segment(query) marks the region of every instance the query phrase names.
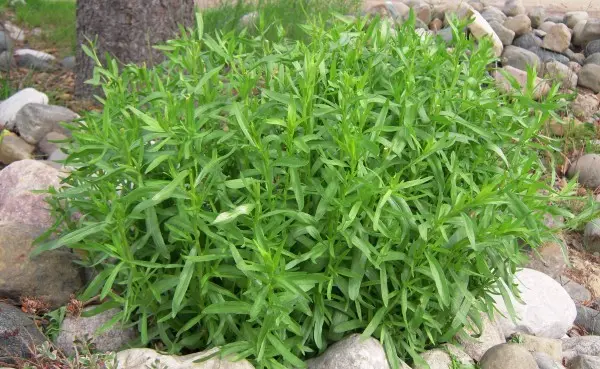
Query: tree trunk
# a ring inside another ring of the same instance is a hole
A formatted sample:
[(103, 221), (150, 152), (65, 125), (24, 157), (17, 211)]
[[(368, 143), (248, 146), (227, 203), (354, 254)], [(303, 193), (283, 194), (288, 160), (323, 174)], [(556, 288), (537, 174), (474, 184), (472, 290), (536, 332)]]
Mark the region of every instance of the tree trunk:
[[(115, 57), (122, 63), (134, 63), (138, 64), (144, 62), (148, 65), (152, 65), (163, 60), (163, 53), (151, 47), (178, 36), (180, 23), (187, 27), (193, 25), (194, 13), (194, 0), (77, 0), (77, 37), (78, 45), (90, 45), (88, 40), (97, 41), (95, 45), (99, 57), (103, 57), (106, 52)], [(80, 98), (90, 98), (95, 92), (94, 87), (83, 83), (92, 77), (94, 63), (79, 47), (76, 57), (77, 63), (76, 68), (75, 95)]]

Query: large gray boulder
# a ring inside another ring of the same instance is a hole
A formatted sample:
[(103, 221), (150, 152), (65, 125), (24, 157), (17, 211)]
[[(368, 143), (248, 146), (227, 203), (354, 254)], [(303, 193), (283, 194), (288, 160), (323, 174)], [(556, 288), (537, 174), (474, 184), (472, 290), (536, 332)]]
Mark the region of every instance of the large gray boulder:
[(30, 103), (48, 104), (48, 96), (32, 88), (26, 88), (19, 91), (0, 103), (0, 130), (4, 128), (11, 130), (14, 130), (14, 121), (17, 114), (22, 107)]
[(28, 142), (34, 145), (38, 143), (50, 132), (56, 132), (64, 134), (69, 132), (59, 124), (65, 122), (71, 122), (80, 116), (69, 109), (60, 106), (43, 104), (32, 103), (26, 105), (17, 113), (15, 118), (16, 128), (23, 139)]
[(591, 63), (588, 63), (583, 66), (578, 75), (578, 82), (579, 86), (585, 87), (590, 89), (596, 93), (600, 93), (600, 65)]
[(577, 317), (575, 321), (575, 324), (582, 327), (589, 333), (595, 335), (600, 335), (600, 312), (587, 306), (579, 305), (577, 308)]
[(495, 323), (490, 320), (487, 315), (481, 314), (482, 326), (480, 330), (475, 328), (466, 328), (465, 331), (459, 334), (455, 337), (462, 347), (465, 353), (478, 362), (490, 348), (500, 344), (505, 343), (505, 339), (504, 335), (500, 330)]
[(539, 71), (541, 64), (540, 58), (534, 53), (528, 50), (518, 47), (510, 45), (505, 47), (502, 55), (501, 61), (504, 66), (510, 66), (522, 70), (526, 71), (528, 67), (534, 68)]
[(3, 31), (0, 31), (0, 53), (5, 51), (9, 51), (9, 54), (13, 49), (13, 43), (11, 39), (8, 34)]
[(544, 38), (543, 41), (542, 47), (549, 50), (561, 53), (568, 49), (571, 42), (571, 32), (567, 26), (563, 24), (558, 24), (553, 26)]
[(587, 188), (594, 189), (600, 186), (600, 155), (596, 154), (585, 154), (573, 162), (570, 166), (567, 172), (567, 177), (572, 178), (576, 175), (579, 175), (578, 180), (580, 184)]
[(562, 344), (563, 352), (572, 352), (574, 356), (579, 355), (583, 355), (600, 356), (600, 336), (581, 336), (579, 337), (573, 337), (562, 340)]
[(549, 276), (534, 270), (526, 268), (516, 273), (515, 278), (521, 302), (513, 297), (511, 301), (517, 316), (514, 321), (510, 316), (509, 311), (503, 298), (495, 295), (496, 307), (502, 315), (497, 318), (497, 322), (504, 335), (508, 337), (515, 333), (523, 333), (543, 337), (561, 339), (572, 326), (577, 314), (575, 303), (561, 285)]
[(144, 348), (126, 349), (116, 354), (117, 365), (115, 369), (144, 369), (148, 368), (165, 369), (255, 369), (247, 360), (233, 361), (221, 359), (217, 353), (219, 349), (212, 349), (197, 353), (181, 356), (174, 356), (161, 354), (152, 349)]
[(585, 11), (570, 11), (572, 12), (567, 12), (564, 16), (564, 22), (569, 28), (573, 29), (578, 22), (584, 20), (588, 20), (589, 16), (589, 14)]
[(513, 17), (509, 17), (503, 24), (505, 27), (515, 32), (516, 37), (532, 31), (530, 18), (526, 14), (521, 14)]
[[(579, 46), (586, 46), (589, 42), (600, 39), (600, 19), (591, 19), (586, 21), (580, 21), (574, 28), (574, 43)], [(581, 27), (579, 24), (583, 24)], [(585, 22), (584, 24), (581, 22)]]
[(600, 357), (595, 356), (583, 355), (579, 355), (569, 363), (569, 369), (600, 369)]

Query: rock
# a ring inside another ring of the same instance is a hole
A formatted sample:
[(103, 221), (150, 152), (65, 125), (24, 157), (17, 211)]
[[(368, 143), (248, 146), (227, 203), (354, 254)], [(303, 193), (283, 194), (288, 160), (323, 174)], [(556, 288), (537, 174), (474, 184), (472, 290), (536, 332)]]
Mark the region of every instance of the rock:
[(21, 223), (37, 226), (45, 230), (53, 224), (53, 220), (48, 212), (45, 200), (46, 195), (42, 193), (32, 193), (33, 190), (46, 190), (49, 186), (58, 187), (60, 184), (60, 172), (34, 160), (20, 160), (9, 165), (0, 171), (0, 212), (0, 221), (18, 221)]
[(565, 132), (570, 132), (579, 128), (584, 125), (583, 123), (578, 120), (574, 118), (568, 119), (567, 117), (563, 122), (559, 122), (553, 119), (547, 124), (547, 128), (551, 131), (553, 135), (560, 137), (564, 136)]
[(554, 14), (556, 15), (552, 15), (548, 16), (547, 21), (549, 21), (557, 24), (560, 23), (564, 23), (564, 16), (558, 15)]
[(307, 361), (308, 369), (390, 369), (382, 346), (376, 339), (370, 338), (362, 341), (359, 334), (354, 334), (334, 344), (318, 357)]
[(52, 162), (56, 162), (60, 163), (66, 159), (67, 159), (68, 155), (60, 149), (57, 149), (49, 155), (47, 160)]
[(567, 261), (563, 252), (568, 252), (566, 247), (557, 242), (546, 242), (534, 251), (531, 253), (530, 260), (526, 267), (532, 269), (539, 271), (552, 277), (552, 278), (556, 278), (562, 274), (567, 267)]
[(0, 53), (0, 71), (2, 71), (6, 72), (10, 71), (13, 66), (13, 59), (11, 53), (7, 51), (5, 51)]
[(574, 27), (575, 41), (577, 46), (584, 46), (588, 43), (592, 41), (600, 39), (600, 19), (594, 19), (592, 20), (587, 20), (585, 24), (581, 29), (575, 29)]
[(476, 361), (480, 361), (487, 350), (499, 344), (505, 343), (505, 339), (503, 334), (495, 324), (489, 319), (487, 315), (483, 314), (481, 315), (482, 321), (482, 327), (481, 331), (477, 330), (477, 331), (465, 328), (464, 334), (458, 334), (455, 338), (461, 345), (465, 353)]
[(68, 137), (60, 133), (54, 132), (50, 132), (39, 142), (38, 147), (41, 152), (47, 155), (51, 155), (54, 152), (60, 148), (61, 144), (53, 141), (63, 141), (68, 139)]
[[(472, 358), (459, 348), (453, 345), (448, 344), (444, 344), (441, 348), (433, 349), (425, 352), (421, 354), (421, 358), (427, 363), (429, 369), (454, 369), (453, 362), (455, 362), (459, 365), (469, 366), (473, 366), (474, 362)], [(414, 369), (426, 369), (426, 365), (414, 365)]]
[[(96, 315), (86, 317), (66, 316), (61, 325), (59, 334), (56, 338), (56, 346), (68, 355), (74, 354), (74, 343), (79, 340), (85, 340), (87, 336), (95, 346), (96, 350), (103, 352), (112, 351), (116, 351), (131, 341), (136, 338), (136, 331), (132, 328), (124, 328), (117, 324), (105, 332), (98, 334), (99, 328), (112, 319), (115, 315), (119, 313), (120, 309), (110, 309)], [(83, 309), (89, 312), (93, 307)]]
[(5, 32), (1, 31), (0, 32), (0, 52), (9, 51), (13, 50), (13, 43), (11, 39)]
[(589, 16), (588, 12), (582, 11), (570, 11), (572, 12), (567, 12), (564, 16), (563, 22), (570, 28), (573, 29), (578, 22), (584, 20), (588, 20)]
[(511, 296), (512, 303), (517, 316), (514, 323), (511, 318), (502, 296), (495, 296), (496, 307), (503, 316), (498, 316), (497, 321), (506, 338), (517, 332), (550, 338), (562, 338), (573, 324), (577, 314), (575, 304), (568, 294), (559, 283), (543, 273), (526, 268), (515, 273), (515, 282), (520, 293), (521, 303)]
[(62, 58), (61, 64), (64, 69), (69, 70), (74, 70), (74, 69), (76, 65), (76, 61), (75, 56), (68, 56), (63, 59)]
[[(533, 31), (534, 35), (540, 38), (544, 38), (547, 34), (548, 33), (539, 29), (534, 29)], [(542, 46), (540, 45), (539, 45), (537, 46)]]
[(247, 360), (242, 360), (234, 362), (222, 359), (217, 355), (207, 360), (202, 361), (200, 360), (214, 354), (219, 349), (213, 349), (183, 356), (172, 356), (160, 354), (154, 350), (146, 348), (135, 348), (122, 351), (116, 354), (116, 359), (118, 363), (116, 369), (141, 369), (145, 368), (170, 369), (255, 369)]
[(515, 33), (496, 21), (495, 21), (488, 22), (492, 28), (499, 38), (504, 46), (508, 46), (512, 44), (515, 36)]
[(584, 45), (588, 43), (583, 44), (579, 41), (580, 39), (583, 35), (583, 31), (587, 22), (587, 20), (583, 20), (578, 22), (577, 23), (573, 29), (572, 38), (572, 43), (576, 46), (586, 46)]
[(577, 74), (581, 71), (582, 65), (576, 62), (569, 62), (568, 67), (575, 73)]
[(20, 28), (13, 24), (9, 21), (5, 21), (3, 25), (4, 30), (9, 33), (10, 38), (13, 40), (20, 41), (24, 41), (25, 39), (25, 32)]
[(586, 154), (577, 159), (574, 163), (571, 164), (567, 172), (568, 178), (573, 178), (577, 174), (579, 174), (579, 183), (588, 188), (594, 189), (600, 186), (600, 155), (594, 154)]
[(529, 10), (528, 15), (531, 21), (531, 26), (534, 28), (538, 28), (546, 19), (546, 17), (545, 8), (541, 6), (536, 6)]
[(571, 61), (574, 61), (581, 65), (583, 65), (585, 60), (585, 55), (582, 53), (576, 53), (569, 49), (568, 49), (563, 52)]
[(556, 23), (549, 21), (543, 21), (538, 28), (543, 31), (547, 33), (551, 28), (557, 24), (558, 23)]
[(588, 56), (583, 62), (583, 65), (589, 64), (593, 64), (600, 65), (600, 52), (598, 52)]
[(373, 16), (379, 16), (383, 17), (388, 18), (396, 22), (401, 22), (405, 20), (408, 16), (410, 12), (409, 6), (403, 3), (399, 2), (386, 2), (370, 6), (366, 11), (367, 14)]
[(60, 106), (32, 103), (24, 106), (17, 114), (15, 118), (15, 122), (16, 128), (23, 139), (32, 144), (36, 144), (43, 139), (45, 135), (52, 131), (62, 133), (67, 133), (67, 130), (62, 127), (59, 123), (66, 122), (70, 122), (80, 117), (69, 109)]
[(541, 69), (540, 68), (541, 62), (538, 56), (534, 53), (528, 50), (518, 47), (510, 45), (505, 48), (501, 58), (501, 62), (503, 66), (510, 66), (521, 70), (526, 71), (529, 66), (537, 70)]
[(574, 323), (579, 326), (584, 328), (588, 333), (596, 335), (600, 335), (600, 312), (594, 309), (590, 308), (586, 306), (577, 306), (577, 317)]
[(562, 341), (559, 339), (553, 339), (533, 336), (525, 334), (518, 334), (521, 340), (521, 345), (526, 349), (533, 354), (535, 352), (548, 354), (554, 361), (560, 362), (562, 359)]
[(449, 43), (452, 41), (453, 37), (452, 29), (448, 27), (446, 27), (436, 32), (436, 35), (440, 37), (441, 39), (447, 43)]
[(54, 56), (46, 53), (30, 49), (19, 49), (14, 52), (14, 57), (18, 66), (41, 71), (49, 71), (53, 69), (53, 64), (56, 60)]
[(491, 38), (493, 45), (494, 54), (497, 58), (502, 54), (503, 48), (502, 42), (487, 21), (482, 17), (480, 13), (473, 9), (474, 8), (469, 7), (466, 11), (466, 17), (473, 18), (473, 21), (468, 25), (468, 29), (475, 38), (475, 39), (479, 40), (485, 37)]
[(15, 135), (4, 135), (0, 140), (0, 163), (5, 164), (10, 164), (20, 160), (31, 159), (34, 151), (35, 147), (31, 145), (26, 142), (21, 138)]
[[(527, 89), (527, 72), (510, 66), (506, 66), (501, 69), (510, 76), (514, 77), (521, 89), (521, 93), (525, 93)], [(514, 93), (514, 91), (511, 82), (498, 70), (494, 70), (492, 74), (496, 81), (497, 87), (506, 93)], [(534, 89), (533, 94), (534, 98), (539, 100), (544, 97), (549, 93), (550, 87), (548, 83), (540, 78), (536, 77), (534, 83)]]
[(585, 56), (588, 56), (596, 53), (600, 53), (600, 39), (596, 40), (595, 40), (588, 43), (585, 48)]
[(594, 356), (584, 355), (580, 355), (574, 359), (570, 362), (569, 369), (600, 369), (600, 357)]
[(592, 297), (590, 292), (585, 287), (578, 283), (565, 276), (560, 276), (557, 280), (563, 287), (575, 302), (582, 302), (591, 300)]
[(562, 357), (560, 360), (556, 361), (551, 358), (548, 354), (541, 352), (533, 352), (532, 355), (534, 358), (536, 362), (539, 369), (564, 369), (564, 367), (559, 363), (562, 361)]
[(479, 12), (482, 12), (485, 8), (485, 4), (484, 4), (480, 1), (472, 0), (468, 2), (469, 5)]
[(507, 17), (501, 10), (497, 8), (492, 6), (487, 6), (481, 13), (482, 17), (488, 22), (495, 21), (499, 23), (503, 23), (507, 18)]
[(29, 257), (35, 247), (31, 243), (46, 230), (34, 225), (21, 224), (21, 219), (16, 218), (11, 222), (0, 222), (0, 281), (0, 296), (8, 297), (18, 301), (23, 296), (29, 296), (39, 298), (47, 302), (52, 310), (68, 303), (71, 295), (80, 290), (84, 285), (82, 270), (74, 263), (77, 259), (75, 255), (66, 249), (55, 249), (33, 257)]
[(239, 22), (240, 26), (245, 27), (255, 27), (257, 22), (259, 18), (259, 15), (257, 11), (253, 11), (244, 15), (241, 17)]
[(41, 37), (43, 34), (43, 30), (39, 27), (35, 27), (37, 28), (32, 29), (30, 33), (32, 34), (30, 35), (37, 37)]
[(509, 368), (514, 369), (538, 369), (536, 362), (532, 355), (524, 348), (516, 344), (500, 344), (489, 349), (482, 358), (479, 364), (482, 369), (505, 369)]
[(550, 61), (545, 64), (545, 73), (552, 81), (560, 83), (562, 87), (570, 89), (575, 89), (578, 81), (578, 77), (576, 73), (571, 70), (568, 66), (563, 64), (556, 61)]
[(533, 33), (527, 33), (525, 34), (515, 38), (513, 44), (513, 46), (522, 47), (520, 48), (528, 49), (532, 47), (538, 46), (542, 46), (543, 40), (539, 37), (537, 36)]
[(580, 337), (574, 337), (566, 339), (562, 341), (562, 348), (564, 352), (573, 351), (575, 354), (582, 355), (600, 356), (600, 336), (582, 336)]
[(437, 18), (434, 18), (429, 24), (429, 29), (433, 31), (439, 31), (443, 26), (443, 21)]
[(576, 117), (583, 121), (591, 121), (593, 115), (597, 113), (598, 109), (600, 106), (600, 102), (599, 98), (594, 95), (588, 94), (579, 93), (575, 99), (570, 104), (571, 109)]
[(11, 361), (15, 358), (28, 358), (32, 356), (31, 347), (43, 344), (46, 340), (33, 321), (24, 313), (15, 307), (4, 303), (0, 302), (0, 338), (0, 362), (6, 363)]
[(417, 19), (421, 20), (423, 23), (427, 25), (432, 19), (432, 11), (431, 7), (427, 4), (420, 4), (413, 7), (413, 10)]
[(564, 227), (565, 223), (564, 221), (564, 217), (560, 215), (554, 215), (549, 213), (545, 213), (543, 219), (543, 221), (544, 225), (550, 229), (558, 229)]
[(521, 15), (525, 15), (526, 11), (526, 10), (523, 4), (522, 0), (506, 0), (505, 5), (503, 10), (505, 15), (506, 14), (509, 18), (510, 17)]
[(590, 63), (583, 66), (578, 75), (578, 82), (579, 86), (585, 87), (590, 89), (596, 93), (600, 93), (600, 65)]
[(48, 96), (32, 88), (26, 88), (16, 93), (7, 99), (0, 103), (0, 130), (6, 128), (10, 130), (14, 129), (14, 120), (18, 111), (24, 106), (30, 103), (48, 104)]
[(528, 48), (528, 50), (534, 52), (541, 60), (544, 63), (551, 61), (557, 61), (568, 66), (569, 60), (570, 62), (569, 58), (559, 53), (547, 50), (540, 47), (535, 46)]
[(569, 29), (566, 25), (562, 24), (557, 24), (551, 28), (543, 40), (543, 45), (541, 46), (546, 49), (558, 52), (562, 52), (569, 48), (571, 40), (571, 33)]
[(521, 14), (513, 17), (510, 17), (505, 21), (503, 25), (514, 32), (516, 36), (519, 36), (532, 31), (531, 26), (531, 21), (527, 15)]

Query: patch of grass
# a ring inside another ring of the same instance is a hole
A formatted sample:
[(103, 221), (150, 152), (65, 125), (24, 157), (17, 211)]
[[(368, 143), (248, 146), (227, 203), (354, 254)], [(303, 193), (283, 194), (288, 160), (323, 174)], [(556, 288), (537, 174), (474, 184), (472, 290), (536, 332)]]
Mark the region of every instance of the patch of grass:
[(357, 332), (381, 340), (393, 368), (399, 368), (398, 357), (417, 359), (420, 351), (452, 339), (468, 321), (480, 322), (480, 312), (492, 313), (495, 294), (510, 295), (516, 269), (524, 261), (521, 244), (537, 247), (553, 235), (542, 221), (546, 213), (575, 217), (549, 204), (563, 195), (542, 181), (547, 168), (537, 153), (555, 150), (547, 138), (537, 136), (552, 111), (561, 105), (555, 87), (544, 102), (535, 102), (531, 92), (509, 97), (496, 90), (488, 68), (494, 60), (489, 39), (476, 45), (461, 32), (466, 23), (455, 26), (452, 47), (432, 36), (420, 37), (414, 30), (414, 18), (397, 31), (384, 21), (361, 19), (312, 19), (300, 29), (307, 35), (291, 41), (282, 21), (260, 29), (264, 34), (209, 31), (199, 18), (197, 29), (163, 46), (168, 61), (152, 69), (130, 65), (119, 71), (116, 64), (98, 65), (92, 83), (104, 88), (103, 111), (85, 115), (85, 124), (71, 126), (73, 137), (66, 165), (74, 167), (60, 189), (52, 191), (48, 200), (57, 224), (47, 234), (59, 236), (39, 246), (38, 252), (64, 246), (84, 251), (99, 273), (79, 299), (85, 301), (95, 296), (108, 301), (98, 309), (120, 306), (123, 310), (117, 317), (139, 328), (142, 345), (161, 343), (172, 353), (221, 346), (223, 353), (251, 359), (259, 368), (304, 367), (303, 359), (314, 356), (348, 334)]
[(0, 0), (0, 9), (14, 11), (16, 18), (16, 24), (31, 29), (38, 27), (42, 30), (41, 36), (37, 36), (29, 37), (30, 46), (34, 48), (38, 46), (48, 47), (56, 49), (59, 57), (70, 55), (74, 54), (76, 46), (76, 5), (75, 1), (69, 0), (27, 0), (26, 6), (17, 4), (13, 7), (9, 6), (10, 0)]

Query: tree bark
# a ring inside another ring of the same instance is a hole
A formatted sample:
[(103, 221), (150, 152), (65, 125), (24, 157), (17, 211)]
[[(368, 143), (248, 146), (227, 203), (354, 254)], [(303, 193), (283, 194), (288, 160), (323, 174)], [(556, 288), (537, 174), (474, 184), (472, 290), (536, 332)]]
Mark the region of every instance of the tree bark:
[[(164, 58), (161, 52), (151, 47), (179, 35), (179, 25), (192, 26), (194, 17), (194, 0), (77, 0), (77, 39), (78, 45), (89, 45), (89, 40), (96, 42), (97, 55), (102, 58), (106, 52), (123, 64), (131, 63), (152, 65), (161, 62)], [(94, 62), (79, 48), (76, 55), (75, 82), (75, 96), (81, 98), (91, 98), (95, 92), (93, 86), (83, 83), (92, 77)]]

